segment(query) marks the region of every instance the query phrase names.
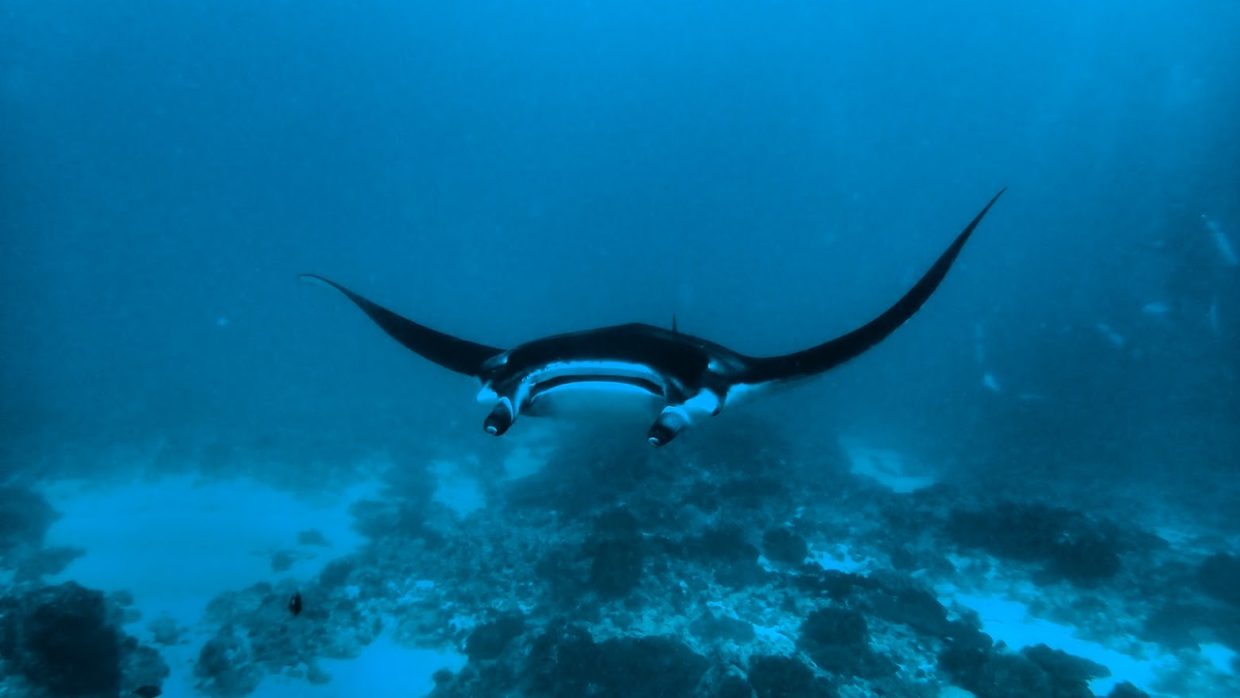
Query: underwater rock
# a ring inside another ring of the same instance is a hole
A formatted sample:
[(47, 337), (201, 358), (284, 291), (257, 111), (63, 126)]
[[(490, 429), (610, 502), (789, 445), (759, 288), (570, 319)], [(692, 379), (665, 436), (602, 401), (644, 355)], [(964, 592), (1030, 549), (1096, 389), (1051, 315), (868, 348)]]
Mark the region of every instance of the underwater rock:
[(576, 547), (567, 547), (550, 550), (536, 562), (533, 568), (534, 575), (543, 584), (547, 594), (555, 605), (573, 605), (583, 591), (582, 576), (578, 568), (580, 555)]
[(123, 687), (134, 686), (162, 691), (160, 684), (170, 673), (170, 669), (159, 653), (154, 648), (138, 644), (134, 638), (128, 637), (122, 641), (123, 648), (131, 650), (122, 662), (123, 678), (122, 683)]
[[(323, 682), (327, 677), (317, 663), (319, 656), (342, 658), (356, 656), (379, 635), (383, 628), (382, 618), (369, 607), (368, 587), (358, 586), (331, 589), (311, 584), (299, 590), (287, 584), (258, 583), (244, 589), (221, 593), (208, 603), (207, 620), (217, 626), (214, 636), (201, 647), (194, 668), (198, 689), (208, 695), (226, 698), (249, 694), (267, 674), (295, 673), (312, 682)], [(303, 609), (297, 616), (290, 614), (290, 600), (296, 593), (303, 597)]]
[(1107, 698), (1150, 698), (1148, 694), (1135, 686), (1129, 682), (1122, 682), (1113, 688), (1111, 692), (1108, 694)]
[(164, 613), (148, 622), (148, 629), (151, 631), (153, 639), (156, 644), (167, 646), (175, 645), (180, 641), (181, 635), (181, 628), (179, 628), (175, 619), (168, 614)]
[(816, 595), (824, 595), (831, 600), (838, 602), (845, 600), (858, 591), (878, 588), (877, 582), (861, 575), (833, 570), (823, 570), (813, 565), (807, 565), (802, 568), (802, 573), (795, 578), (795, 584), (801, 589)]
[(743, 529), (739, 525), (725, 524), (704, 531), (701, 535), (685, 541), (684, 552), (688, 558), (703, 563), (714, 572), (715, 579), (720, 583), (735, 588), (759, 584), (765, 579), (766, 573), (757, 563), (760, 551), (749, 542)]
[(40, 540), (56, 517), (55, 511), (40, 493), (23, 487), (5, 485), (0, 487), (0, 553), (7, 552), (10, 548), (23, 543)]
[(1213, 615), (1205, 603), (1197, 606), (1172, 602), (1156, 608), (1149, 612), (1143, 623), (1141, 637), (1174, 649), (1198, 648), (1197, 632), (1200, 628), (1212, 626)]
[(745, 643), (751, 641), (755, 636), (755, 631), (752, 624), (739, 619), (725, 616), (718, 616), (708, 611), (700, 616), (690, 624), (690, 632), (704, 640), (711, 641), (730, 641), (738, 643)]
[(9, 557), (2, 566), (13, 565), (16, 569), (15, 578), (19, 581), (31, 581), (40, 580), (44, 577), (59, 574), (75, 560), (85, 554), (85, 550), (77, 547), (57, 546), (51, 547), (46, 546), (35, 549), (29, 549)]
[(1074, 656), (1060, 650), (1053, 649), (1044, 644), (1024, 648), (1021, 653), (1045, 672), (1050, 680), (1052, 691), (1055, 698), (1092, 698), (1093, 694), (1088, 685), (1090, 679), (1110, 676), (1111, 672), (1106, 667), (1086, 659)]
[(713, 484), (702, 481), (696, 481), (684, 495), (683, 500), (684, 504), (691, 505), (707, 514), (711, 514), (719, 510), (722, 503), (718, 488)]
[(718, 497), (730, 505), (742, 508), (755, 509), (762, 507), (769, 501), (778, 500), (788, 496), (788, 488), (784, 481), (771, 477), (757, 477), (749, 476), (723, 483), (718, 490)]
[(699, 559), (706, 561), (724, 560), (734, 562), (754, 560), (758, 557), (758, 549), (747, 541), (745, 532), (740, 526), (733, 524), (726, 524), (709, 529), (692, 541), (691, 548), (693, 554)]
[(750, 657), (748, 677), (749, 683), (758, 698), (831, 698), (837, 694), (829, 683), (815, 676), (811, 669), (799, 660), (789, 657), (768, 655)]
[(354, 520), (353, 526), (356, 531), (365, 537), (377, 540), (395, 537), (402, 540), (421, 539), (429, 546), (442, 545), (443, 541), (439, 534), (428, 528), (426, 520), (427, 506), (419, 501), (407, 500), (377, 500), (361, 499), (350, 505), (349, 510)]
[(348, 580), (354, 569), (355, 565), (353, 560), (346, 558), (333, 561), (326, 565), (319, 574), (319, 583), (326, 588), (342, 587)]
[(953, 625), (948, 619), (946, 608), (930, 592), (913, 586), (909, 583), (892, 581), (886, 583), (868, 597), (875, 614), (888, 621), (905, 625), (923, 634), (935, 637), (944, 638), (951, 634)]
[(666, 637), (617, 638), (595, 643), (587, 631), (573, 626), (551, 628), (534, 642), (527, 661), (528, 695), (570, 698), (587, 695), (605, 698), (639, 695), (668, 698), (691, 697), (709, 666), (708, 661), (674, 638)]
[(1091, 679), (1111, 675), (1106, 667), (1042, 644), (1025, 648), (1018, 654), (1002, 652), (994, 646), (989, 636), (976, 631), (971, 633), (961, 629), (939, 656), (939, 667), (959, 685), (980, 698), (1026, 698), (1030, 696), (1052, 698), (1092, 698), (1093, 694), (1088, 685)]
[(292, 567), (296, 560), (293, 554), (288, 551), (276, 551), (271, 556), (270, 562), (272, 571), (278, 573), (287, 571)]
[(973, 688), (982, 683), (981, 677), (986, 664), (990, 661), (993, 649), (993, 642), (989, 636), (975, 630), (971, 632), (958, 632), (939, 654), (937, 660), (939, 669), (961, 686), (977, 693)]
[(328, 547), (330, 544), (322, 532), (316, 529), (308, 529), (299, 532), (297, 536), (297, 544), (304, 546), (311, 546)]
[(120, 630), (117, 622), (121, 610), (111, 607), (103, 593), (70, 582), (61, 585), (40, 588), (25, 595), (0, 598), (0, 656), (12, 671), (19, 674), (37, 691), (57, 696), (110, 696), (118, 694), (125, 686), (160, 682), (170, 671), (154, 649), (143, 646)]
[(745, 679), (738, 676), (733, 675), (726, 677), (719, 682), (715, 690), (711, 695), (715, 698), (753, 698), (753, 692), (749, 684)]
[(238, 698), (254, 691), (261, 681), (264, 673), (261, 667), (254, 663), (253, 654), (246, 639), (237, 633), (232, 626), (225, 626), (202, 647), (194, 667), (194, 675), (198, 680), (196, 686), (200, 691), (217, 698)]
[(1077, 585), (1091, 586), (1114, 576), (1121, 568), (1118, 533), (1112, 526), (1095, 522), (1079, 512), (1045, 505), (1004, 502), (985, 509), (973, 511), (956, 510), (951, 513), (946, 529), (949, 537), (960, 545), (982, 549), (999, 557), (1020, 561), (1041, 563), (1049, 581), (1065, 580)]
[(56, 695), (80, 696), (117, 694), (121, 686), (121, 639), (117, 630), (109, 624), (104, 594), (70, 583), (62, 586), (42, 589), (25, 598), (14, 611), (17, 618), (5, 624), (3, 641), (0, 641), (0, 656), (13, 665), (31, 684)]
[(589, 632), (578, 626), (555, 624), (533, 641), (524, 670), (528, 684), (527, 693), (537, 696), (568, 697), (585, 694), (593, 673), (597, 671), (597, 649)]
[(808, 546), (802, 537), (785, 528), (768, 529), (763, 535), (762, 544), (764, 556), (773, 561), (793, 565), (798, 565), (802, 563), (808, 554)]
[(1226, 554), (1220, 553), (1212, 556), (1203, 561), (1198, 570), (1197, 580), (1200, 587), (1205, 593), (1216, 599), (1240, 608), (1240, 558)]
[(856, 610), (843, 608), (825, 607), (814, 612), (802, 623), (797, 646), (809, 656), (820, 668), (838, 675), (874, 678), (891, 674), (896, 670), (894, 663), (889, 659), (872, 651), (869, 646), (869, 632), (864, 616)]
[(583, 552), (590, 562), (588, 587), (604, 598), (620, 598), (625, 596), (640, 583), (644, 566), (643, 544), (636, 519), (626, 510), (616, 509), (599, 516), (595, 521), (592, 535), (586, 540)]
[(1020, 655), (997, 654), (989, 657), (980, 666), (976, 673), (961, 678), (961, 685), (975, 694), (979, 698), (1033, 698), (1040, 697), (1055, 698), (1051, 677), (1033, 662)]
[(0, 567), (9, 567), (14, 565), (14, 561), (9, 558), (24, 546), (37, 546), (41, 543), (47, 530), (56, 518), (56, 512), (40, 493), (22, 487), (12, 486), (0, 486)]
[(637, 519), (627, 508), (617, 508), (603, 512), (593, 522), (592, 530), (595, 537), (607, 538), (630, 539), (639, 538), (640, 528)]
[(519, 612), (505, 614), (488, 623), (476, 627), (470, 635), (466, 643), (465, 652), (471, 661), (478, 660), (493, 660), (498, 658), (513, 639), (519, 636), (525, 629), (524, 615)]

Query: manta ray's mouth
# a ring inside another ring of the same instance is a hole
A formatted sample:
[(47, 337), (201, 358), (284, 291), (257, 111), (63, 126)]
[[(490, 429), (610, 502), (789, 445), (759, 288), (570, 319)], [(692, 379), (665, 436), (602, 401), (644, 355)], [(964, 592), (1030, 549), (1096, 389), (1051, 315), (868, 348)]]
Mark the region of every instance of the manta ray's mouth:
[(533, 386), (530, 391), (530, 400), (536, 400), (541, 396), (565, 387), (602, 392), (616, 392), (625, 391), (625, 387), (639, 389), (655, 397), (663, 398), (665, 396), (662, 386), (654, 381), (636, 376), (598, 375), (562, 375), (540, 382)]
[(648, 417), (666, 403), (665, 394), (661, 385), (651, 380), (630, 376), (600, 375), (564, 375), (539, 382), (531, 387), (522, 412), (534, 416), (580, 417), (628, 415)]

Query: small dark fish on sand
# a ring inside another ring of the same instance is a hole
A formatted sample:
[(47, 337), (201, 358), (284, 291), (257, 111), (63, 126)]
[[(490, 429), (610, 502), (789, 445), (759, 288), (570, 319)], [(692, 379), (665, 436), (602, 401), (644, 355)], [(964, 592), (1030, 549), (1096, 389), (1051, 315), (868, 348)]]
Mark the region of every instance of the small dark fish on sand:
[(300, 592), (295, 592), (290, 599), (288, 603), (288, 607), (291, 613), (295, 616), (299, 615), (303, 607), (302, 597)]

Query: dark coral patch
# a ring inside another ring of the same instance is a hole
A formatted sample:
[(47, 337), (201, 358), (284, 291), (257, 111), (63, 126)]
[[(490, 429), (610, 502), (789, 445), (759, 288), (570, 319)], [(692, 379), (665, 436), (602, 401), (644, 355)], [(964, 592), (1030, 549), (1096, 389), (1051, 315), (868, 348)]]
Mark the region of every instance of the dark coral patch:
[(155, 684), (168, 675), (168, 668), (155, 651), (122, 632), (119, 626), (120, 610), (111, 606), (103, 593), (71, 583), (41, 588), (24, 595), (0, 598), (0, 658), (38, 692), (56, 696), (99, 696), (118, 695), (131, 677), (140, 684)]
[(687, 541), (684, 547), (686, 556), (703, 563), (713, 570), (717, 581), (731, 587), (743, 587), (760, 583), (765, 577), (765, 573), (757, 563), (759, 552), (756, 546), (749, 542), (743, 529), (735, 525), (722, 525), (707, 530), (697, 537)]
[(1045, 672), (1049, 678), (1054, 696), (1058, 698), (1092, 698), (1093, 694), (1088, 685), (1090, 679), (1110, 676), (1111, 672), (1104, 666), (1050, 647), (1043, 644), (1022, 649), (1022, 654)]
[(951, 634), (952, 626), (948, 619), (946, 608), (929, 592), (906, 583), (890, 582), (872, 594), (870, 601), (874, 611), (877, 615), (888, 621), (905, 625), (923, 634), (942, 638)]
[(958, 633), (939, 656), (939, 666), (958, 684), (980, 698), (1023, 698), (1027, 696), (1045, 696), (1049, 698), (1092, 698), (1093, 694), (1087, 684), (1093, 678), (1107, 676), (1111, 673), (1106, 667), (1043, 645), (1028, 647), (1018, 654), (1007, 653), (992, 644), (989, 637), (979, 632), (971, 633)]
[(589, 633), (579, 628), (570, 626), (553, 628), (535, 641), (527, 661), (528, 695), (566, 698), (586, 695), (608, 698), (636, 695), (662, 696), (668, 698), (691, 696), (709, 667), (708, 661), (672, 637), (615, 638), (596, 644)]
[(750, 659), (749, 670), (749, 683), (758, 698), (830, 698), (836, 695), (835, 691), (826, 681), (816, 677), (810, 668), (796, 658), (777, 656), (756, 656)]
[(843, 676), (873, 678), (889, 675), (896, 670), (894, 663), (889, 659), (872, 651), (869, 645), (869, 631), (864, 616), (856, 610), (828, 607), (817, 610), (808, 617), (801, 626), (798, 645), (821, 669)]
[(785, 528), (774, 528), (766, 531), (763, 536), (762, 545), (763, 552), (766, 557), (773, 561), (791, 565), (799, 565), (808, 554), (808, 547), (804, 539), (795, 533)]
[(604, 598), (620, 598), (629, 594), (641, 581), (644, 565), (644, 554), (643, 543), (636, 518), (627, 510), (617, 509), (602, 514), (595, 520), (592, 533), (584, 543), (583, 553), (590, 561), (588, 587)]
[(523, 614), (519, 612), (515, 612), (502, 615), (488, 623), (479, 626), (473, 630), (466, 642), (465, 652), (470, 660), (493, 660), (499, 657), (510, 643), (524, 631), (525, 621)]
[(1212, 556), (1203, 561), (1198, 570), (1197, 579), (1201, 589), (1210, 596), (1236, 607), (1240, 607), (1240, 557), (1220, 553)]
[(1019, 504), (1007, 502), (975, 511), (957, 510), (952, 512), (947, 525), (947, 533), (957, 544), (982, 549), (1001, 558), (1040, 563), (1049, 581), (1065, 580), (1078, 585), (1091, 586), (1114, 576), (1121, 567), (1119, 534), (1113, 526), (1096, 522), (1080, 512), (1037, 504)]

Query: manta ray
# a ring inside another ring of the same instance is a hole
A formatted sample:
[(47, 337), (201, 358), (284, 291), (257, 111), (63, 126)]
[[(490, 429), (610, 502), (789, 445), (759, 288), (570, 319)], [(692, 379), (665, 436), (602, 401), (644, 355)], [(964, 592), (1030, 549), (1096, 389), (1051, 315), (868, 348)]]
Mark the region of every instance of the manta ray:
[(648, 409), (655, 418), (647, 433), (647, 442), (657, 447), (666, 445), (695, 422), (716, 414), (757, 390), (814, 376), (843, 364), (881, 342), (915, 314), (939, 286), (968, 239), (1004, 190), (1000, 190), (974, 217), (917, 282), (887, 310), (859, 328), (818, 345), (783, 355), (756, 357), (678, 330), (674, 320), (670, 329), (641, 323), (622, 324), (543, 337), (506, 349), (471, 341), (427, 327), (385, 308), (330, 279), (314, 274), (300, 274), (300, 278), (325, 284), (343, 294), (394, 340), (431, 363), (481, 381), (479, 401), (492, 406), (482, 425), (486, 433), (499, 437), (508, 431), (520, 416), (553, 416), (578, 411), (586, 405), (625, 403)]

